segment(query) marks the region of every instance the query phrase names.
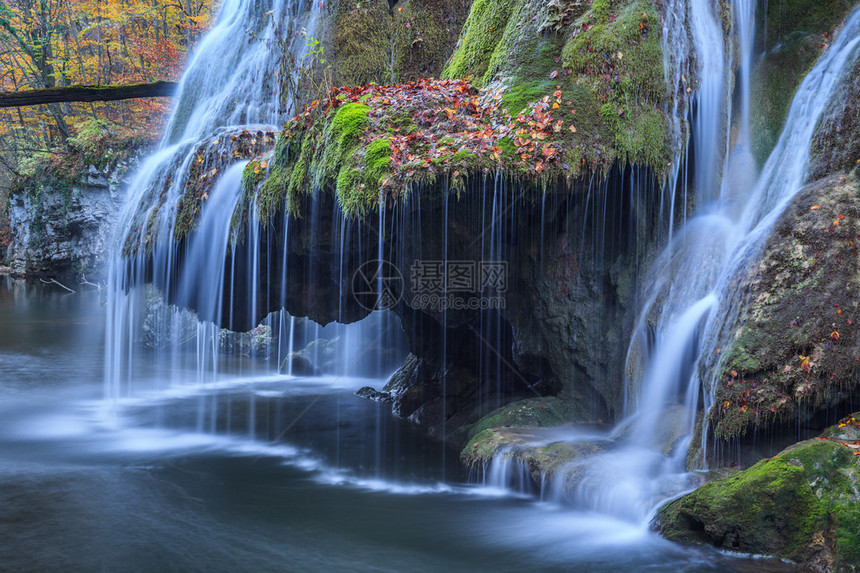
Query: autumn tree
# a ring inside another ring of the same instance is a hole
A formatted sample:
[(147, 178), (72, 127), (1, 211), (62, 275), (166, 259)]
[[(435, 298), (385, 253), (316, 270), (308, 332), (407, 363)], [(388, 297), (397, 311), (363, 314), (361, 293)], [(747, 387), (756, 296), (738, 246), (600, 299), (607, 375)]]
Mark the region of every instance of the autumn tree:
[[(16, 92), (77, 86), (108, 86), (136, 84), (178, 79), (187, 54), (210, 24), (216, 7), (213, 0), (0, 0), (0, 92)], [(0, 109), (0, 163), (15, 173), (26, 172), (29, 164), (43, 159), (48, 152), (60, 152), (83, 134), (99, 133), (94, 125), (117, 136), (127, 135), (139, 139), (155, 136), (168, 108), (168, 102), (161, 98), (103, 102), (75, 103), (53, 102), (38, 106)]]

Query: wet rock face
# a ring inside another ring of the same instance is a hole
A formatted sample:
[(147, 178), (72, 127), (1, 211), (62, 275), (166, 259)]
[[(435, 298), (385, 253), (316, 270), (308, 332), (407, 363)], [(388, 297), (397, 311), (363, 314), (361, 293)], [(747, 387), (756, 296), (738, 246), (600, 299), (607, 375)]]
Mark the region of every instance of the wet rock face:
[(860, 62), (858, 62), (850, 72), (845, 75), (829, 105), (816, 126), (816, 134), (812, 142), (810, 166), (810, 179), (816, 179), (841, 170), (849, 171), (860, 165)]
[(738, 285), (747, 303), (728, 345), (722, 348), (722, 360), (716, 384), (716, 402), (710, 413), (711, 427), (718, 438), (739, 437), (757, 427), (773, 427), (783, 423), (802, 424), (830, 408), (843, 412), (857, 386), (857, 374), (860, 369), (860, 273), (858, 201), (858, 180), (856, 176), (836, 175), (810, 185), (799, 193), (777, 223), (759, 261), (740, 271)]
[(653, 526), (670, 540), (711, 544), (724, 549), (783, 557), (813, 571), (854, 571), (860, 564), (860, 443), (851, 439), (860, 436), (860, 413), (848, 417), (826, 431), (821, 437), (796, 444), (770, 459), (763, 460), (747, 469), (707, 484), (690, 494), (662, 507)]
[[(637, 274), (659, 242), (660, 226), (647, 170), (613, 171), (605, 182), (543, 190), (488, 178), (473, 179), (457, 194), (440, 185), (413, 190), (404, 201), (364, 218), (342, 220), (332, 194), (323, 191), (303, 197), (302, 218), (275, 215), (261, 234), (252, 233), (247, 221), (239, 234), (243, 242), (229, 258), (227, 272), (241, 279), (224, 281), (230, 286), (221, 315), (231, 322), (220, 326), (234, 330), (248, 330), (269, 312), (285, 308), (292, 316), (306, 316), (320, 324), (356, 322), (372, 312), (362, 294), (359, 270), (377, 272), (379, 252), (400, 280), (394, 290), (394, 312), (399, 316), (412, 358), (388, 386), (396, 413), (423, 426), (436, 435), (462, 443), (467, 438), (449, 434), (513, 399), (559, 394), (569, 408), (588, 413), (584, 418), (611, 420), (622, 406), (624, 359), (635, 313)], [(167, 285), (155, 285), (167, 292), (168, 303), (194, 308), (203, 302), (169, 290)], [(500, 272), (491, 277), (481, 275), (482, 264)], [(256, 255), (246, 238), (260, 237)], [(177, 248), (177, 267), (181, 270), (183, 248)], [(434, 277), (450, 281), (447, 293)], [(456, 281), (474, 279), (471, 287)], [(251, 299), (259, 303), (255, 309), (246, 305)], [(450, 296), (465, 304), (450, 304)], [(258, 281), (247, 279), (255, 271)]]
[(76, 284), (83, 277), (92, 282), (104, 280), (107, 251), (112, 235), (117, 212), (122, 203), (122, 195), (129, 166), (124, 164), (105, 173), (91, 166), (80, 182), (69, 189), (46, 186), (32, 192), (20, 192), (10, 195), (8, 211), (12, 234), (12, 241), (8, 249), (8, 257), (13, 274), (18, 276), (54, 278)]

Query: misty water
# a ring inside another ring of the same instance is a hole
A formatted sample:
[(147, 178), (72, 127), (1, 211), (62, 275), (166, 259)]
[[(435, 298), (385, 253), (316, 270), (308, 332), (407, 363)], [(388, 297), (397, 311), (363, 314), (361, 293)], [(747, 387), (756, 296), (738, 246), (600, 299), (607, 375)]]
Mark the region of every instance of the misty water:
[[(365, 379), (255, 375), (249, 365), (193, 391), (158, 393), (113, 407), (103, 397), (104, 304), (98, 292), (71, 294), (53, 286), (34, 285), (3, 279), (0, 283), (0, 489), (0, 571), (525, 571), (616, 570), (740, 571), (782, 567), (772, 562), (729, 557), (705, 548), (689, 548), (666, 542), (642, 525), (467, 483), (452, 451), (443, 457), (441, 447), (391, 415), (389, 407), (352, 396)], [(231, 423), (221, 420), (216, 433), (196, 431), (200, 400), (234, 404)], [(256, 401), (256, 435), (251, 439), (245, 413), (250, 400)]]

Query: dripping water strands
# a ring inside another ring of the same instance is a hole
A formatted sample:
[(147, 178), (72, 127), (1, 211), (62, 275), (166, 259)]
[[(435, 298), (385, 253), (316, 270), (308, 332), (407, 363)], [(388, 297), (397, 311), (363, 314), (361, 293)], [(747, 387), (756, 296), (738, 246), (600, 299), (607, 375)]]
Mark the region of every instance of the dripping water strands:
[[(794, 98), (782, 136), (755, 185), (739, 211), (721, 194), (714, 194), (711, 201), (699, 206), (700, 214), (689, 220), (655, 265), (646, 303), (628, 357), (629, 367), (642, 355), (649, 357), (631, 395), (638, 397), (631, 417), (619, 425), (614, 436), (617, 448), (582, 464), (584, 477), (579, 478), (573, 497), (578, 504), (605, 512), (647, 517), (656, 502), (691, 488), (695, 482), (683, 471), (702, 386), (712, 390), (713, 384), (699, 377), (699, 356), (708, 356), (703, 372), (714, 372), (720, 333), (731, 330), (743, 299), (733, 281), (736, 269), (745, 268), (761, 249), (775, 220), (804, 182), (810, 144), (815, 126), (839, 79), (858, 57), (860, 14), (860, 9), (851, 15), (831, 45), (803, 81)], [(740, 122), (748, 122), (748, 102), (741, 103)], [(722, 186), (730, 181), (732, 162), (726, 163)], [(713, 403), (713, 395), (703, 395), (706, 411)], [(740, 2), (737, 9), (751, 15), (751, 8)], [(740, 42), (741, 49), (751, 49), (752, 39)], [(703, 164), (698, 155), (703, 150), (697, 147), (696, 165)], [(742, 53), (741, 62), (750, 62), (750, 55)], [(666, 434), (666, 425), (680, 426)], [(742, 134), (749, 126), (739, 127)], [(704, 428), (702, 447), (707, 434)]]
[[(144, 396), (194, 385), (204, 390), (235, 379), (247, 381), (279, 373), (289, 376), (316, 374), (379, 376), (393, 370), (392, 359), (360, 354), (379, 351), (360, 344), (374, 331), (378, 335), (387, 323), (374, 319), (365, 324), (322, 327), (310, 320), (276, 312), (257, 320), (263, 310), (273, 306), (272, 296), (288, 297), (290, 217), (284, 216), (279, 233), (263, 223), (257, 206), (244, 195), (243, 171), (249, 160), (270, 150), (293, 93), (280, 94), (279, 60), (286, 58), (302, 61), (316, 32), (323, 3), (229, 0), (223, 3), (216, 26), (199, 45), (182, 80), (178, 101), (160, 150), (144, 161), (136, 176), (119, 228), (123, 233), (110, 269), (105, 392), (114, 410)], [(259, 436), (258, 401), (253, 396), (243, 401), (247, 412), (241, 416), (212, 396), (201, 396), (196, 428), (202, 432), (225, 426), (221, 418), (244, 419), (242, 434), (251, 439)], [(281, 284), (281, 292), (263, 294), (263, 283)], [(249, 332), (231, 332), (218, 325), (233, 325)], [(308, 261), (307, 272), (315, 272), (313, 260)], [(287, 45), (280, 41), (281, 36), (294, 39)]]
[[(570, 489), (552, 483), (553, 497), (567, 499), (579, 507), (645, 523), (659, 502), (696, 486), (698, 479), (684, 469), (698, 409), (713, 405), (712, 384), (699, 373), (716, 371), (714, 348), (721, 346), (720, 334), (731, 330), (743, 300), (734, 279), (736, 269), (744, 268), (758, 254), (775, 220), (804, 182), (812, 132), (838, 81), (856, 60), (860, 41), (860, 10), (854, 12), (803, 82), (795, 95), (783, 134), (757, 181), (748, 161), (749, 97), (753, 2), (738, 2), (735, 7), (740, 53), (740, 102), (733, 134), (717, 131), (731, 101), (722, 94), (725, 85), (722, 37), (714, 15), (704, 3), (691, 3), (690, 16), (701, 74), (709, 77), (695, 97), (695, 124), (693, 128), (698, 213), (684, 223), (654, 265), (628, 355), (630, 415), (614, 428), (604, 451), (569, 464), (567, 471), (575, 473)], [(713, 175), (702, 178), (700, 168)]]

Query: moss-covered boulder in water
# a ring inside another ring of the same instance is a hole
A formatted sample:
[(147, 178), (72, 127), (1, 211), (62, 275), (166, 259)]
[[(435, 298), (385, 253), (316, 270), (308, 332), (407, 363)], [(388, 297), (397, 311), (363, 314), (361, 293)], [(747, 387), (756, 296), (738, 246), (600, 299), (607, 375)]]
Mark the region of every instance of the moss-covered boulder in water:
[(857, 389), (860, 370), (860, 239), (858, 180), (855, 175), (836, 175), (808, 186), (798, 194), (775, 225), (759, 261), (740, 271), (739, 284), (748, 299), (737, 328), (730, 336), (730, 343), (723, 348), (716, 386), (716, 402), (710, 413), (711, 426), (718, 438), (738, 437), (757, 427), (805, 420), (824, 409), (846, 403)]
[(747, 469), (709, 483), (661, 508), (654, 525), (665, 537), (675, 541), (712, 544), (723, 549), (751, 553), (775, 555), (816, 571), (852, 571), (860, 567), (860, 443), (841, 440), (846, 428), (860, 429), (860, 413), (843, 420), (821, 437), (796, 444), (770, 459), (763, 460)]
[[(535, 484), (553, 480), (572, 481), (566, 466), (575, 459), (595, 454), (604, 449), (599, 440), (571, 442), (562, 438), (563, 427), (570, 422), (588, 420), (588, 414), (581, 406), (553, 397), (539, 397), (516, 401), (491, 412), (466, 429), (470, 437), (460, 456), (462, 463), (468, 467), (485, 467), (499, 456), (521, 463), (527, 468), (530, 477)], [(578, 433), (568, 427), (569, 432)]]

